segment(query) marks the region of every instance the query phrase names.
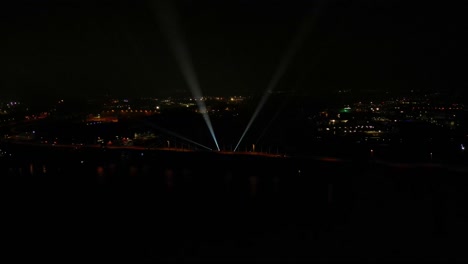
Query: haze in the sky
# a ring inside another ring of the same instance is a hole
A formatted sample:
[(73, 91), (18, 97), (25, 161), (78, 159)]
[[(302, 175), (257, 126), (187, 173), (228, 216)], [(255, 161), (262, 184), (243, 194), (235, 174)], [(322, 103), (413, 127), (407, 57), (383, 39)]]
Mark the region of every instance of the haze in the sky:
[[(275, 89), (300, 91), (316, 95), (334, 89), (369, 90), (402, 90), (410, 88), (429, 89), (448, 89), (452, 91), (464, 91), (466, 84), (462, 67), (466, 51), (463, 33), (467, 30), (462, 8), (445, 2), (417, 1), (296, 1), (264, 0), (194, 1), (173, 1), (179, 14), (181, 30), (204, 94), (261, 94), (272, 78), (285, 52), (304, 20), (314, 15), (312, 28)], [(0, 16), (2, 35), (0, 46), (0, 89), (4, 95), (35, 97), (46, 96), (88, 96), (108, 93), (118, 95), (153, 96), (187, 92), (188, 87), (168, 43), (160, 29), (154, 8), (150, 1), (30, 1), (20, 0), (2, 4)]]

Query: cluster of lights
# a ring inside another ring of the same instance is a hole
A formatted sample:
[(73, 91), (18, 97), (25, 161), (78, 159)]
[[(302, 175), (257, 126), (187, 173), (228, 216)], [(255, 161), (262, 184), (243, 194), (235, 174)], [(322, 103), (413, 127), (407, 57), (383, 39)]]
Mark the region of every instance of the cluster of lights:
[[(151, 110), (141, 110), (143, 109), (135, 110), (130, 109), (126, 110), (122, 110), (124, 109), (120, 110), (120, 112), (125, 112), (129, 113), (127, 112), (134, 113), (144, 113), (142, 112), (147, 113), (153, 111)], [(115, 110), (107, 110), (109, 111), (105, 111), (109, 113), (110, 112), (115, 112)], [(159, 109), (158, 107), (157, 109)]]
[(0, 157), (11, 156), (12, 156), (11, 152), (9, 155), (5, 150), (4, 152), (1, 148), (0, 151)]
[(21, 103), (17, 102), (11, 102), (7, 104), (8, 107), (16, 105), (19, 105)]
[(416, 110), (416, 109), (421, 110), (445, 110), (443, 111), (448, 110), (463, 110), (463, 108), (459, 107), (426, 107), (428, 108), (424, 107), (414, 107), (411, 109)]
[[(356, 126), (354, 127), (350, 126), (349, 129), (357, 129), (361, 128), (361, 129), (365, 128), (372, 129), (376, 127), (372, 126)], [(348, 129), (348, 127), (343, 127), (343, 129)], [(326, 130), (330, 130), (331, 129), (327, 127)], [(333, 127), (333, 129), (337, 129), (337, 127)], [(342, 129), (342, 127), (338, 127), (338, 129)]]

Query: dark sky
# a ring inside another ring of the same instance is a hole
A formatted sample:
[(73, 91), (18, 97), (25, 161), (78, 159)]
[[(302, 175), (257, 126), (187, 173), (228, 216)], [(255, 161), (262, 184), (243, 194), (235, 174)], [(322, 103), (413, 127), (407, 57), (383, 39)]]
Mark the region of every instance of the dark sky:
[[(423, 89), (449, 89), (456, 92), (466, 89), (466, 43), (463, 39), (467, 32), (465, 12), (459, 1), (381, 1), (244, 0), (174, 1), (180, 16), (180, 25), (204, 94), (261, 93), (266, 87), (292, 40), (303, 23), (310, 23), (311, 30), (278, 85), (279, 90), (295, 89), (313, 94), (334, 89), (352, 89), (356, 90), (379, 89), (397, 90), (410, 88)], [(0, 85), (3, 96), (71, 96), (102, 94), (155, 96), (188, 90), (172, 51), (160, 29), (154, 8), (150, 1), (71, 1), (19, 0), (1, 4)]]

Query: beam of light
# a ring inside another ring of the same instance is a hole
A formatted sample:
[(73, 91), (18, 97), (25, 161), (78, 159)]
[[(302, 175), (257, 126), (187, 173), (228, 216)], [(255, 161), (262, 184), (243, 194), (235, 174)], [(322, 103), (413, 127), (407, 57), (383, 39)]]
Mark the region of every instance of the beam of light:
[(156, 125), (150, 122), (146, 121), (145, 123), (152, 127), (165, 133), (173, 136), (185, 141), (201, 147), (208, 150), (212, 151), (212, 149), (208, 147), (194, 141), (176, 133), (169, 130)]
[(174, 55), (175, 56), (181, 71), (197, 104), (199, 111), (202, 115), (204, 120), (219, 152), (220, 149), (206, 107), (205, 103), (202, 99), (202, 93), (199, 84), (188, 49), (186, 45), (179, 26), (178, 24), (177, 13), (173, 6), (167, 1), (155, 1), (155, 7), (161, 30), (167, 39)]
[(307, 18), (303, 23), (301, 28), (296, 35), (285, 53), (282, 58), (279, 65), (274, 74), (262, 96), (259, 103), (256, 108), (234, 150), (235, 152), (247, 133), (250, 128), (252, 124), (259, 114), (266, 103), (271, 94), (281, 78), (282, 78), (305, 39), (308, 35), (312, 28), (310, 21)]

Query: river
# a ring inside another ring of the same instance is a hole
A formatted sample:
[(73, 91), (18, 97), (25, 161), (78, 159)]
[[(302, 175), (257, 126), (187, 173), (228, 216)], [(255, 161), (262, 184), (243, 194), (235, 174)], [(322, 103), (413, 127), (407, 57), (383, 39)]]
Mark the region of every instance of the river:
[(12, 150), (15, 157), (1, 162), (4, 226), (8, 252), (18, 260), (42, 260), (67, 261), (74, 260), (147, 262), (166, 260), (351, 260), (465, 259), (466, 243), (462, 241), (468, 234), (467, 222), (468, 218), (465, 174), (450, 172), (442, 168), (409, 168), (389, 167), (374, 163), (269, 158), (250, 156), (224, 156), (211, 153), (181, 153), (89, 150), (76, 151), (36, 148)]

